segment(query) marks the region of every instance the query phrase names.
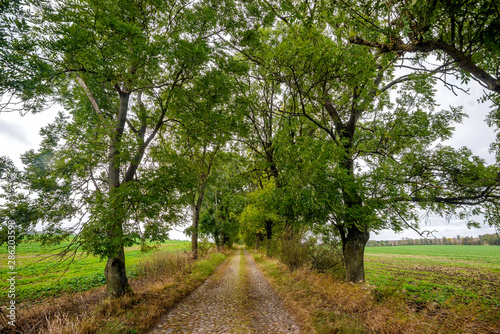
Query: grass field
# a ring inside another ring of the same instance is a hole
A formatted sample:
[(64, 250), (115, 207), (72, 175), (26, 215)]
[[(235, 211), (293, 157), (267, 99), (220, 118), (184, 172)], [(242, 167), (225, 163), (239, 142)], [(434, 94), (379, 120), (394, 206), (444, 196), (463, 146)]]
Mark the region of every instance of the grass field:
[(416, 306), (436, 303), (440, 306), (472, 305), (478, 309), (478, 314), (488, 314), (492, 317), (500, 311), (500, 247), (496, 246), (429, 245), (422, 246), (367, 247), (365, 253), (365, 262), (367, 281), (375, 285), (381, 295), (395, 293), (406, 294), (408, 299), (414, 302)]
[(252, 252), (254, 258), (271, 283), (303, 321), (306, 327), (304, 332), (321, 334), (336, 333), (358, 333), (362, 334), (375, 333), (397, 334), (406, 333), (473, 334), (500, 333), (500, 246), (450, 246), (430, 245), (428, 246), (403, 246), (366, 248), (365, 264), (367, 284), (352, 284), (312, 270), (306, 267), (293, 271), (274, 258), (270, 258), (261, 252)]
[[(71, 258), (61, 261), (52, 255), (56, 254), (60, 248), (67, 245), (67, 242), (52, 248), (41, 247), (39, 243), (19, 243), (16, 248), (16, 270), (17, 274), (16, 285), (16, 300), (19, 302), (71, 292), (82, 291), (105, 284), (104, 268), (106, 262), (94, 256), (87, 256), (81, 252), (76, 254), (73, 262)], [(125, 249), (127, 270), (129, 278), (136, 276), (135, 265), (152, 253), (141, 252), (139, 245)], [(11, 271), (7, 269), (7, 252), (6, 247), (1, 247), (0, 252), (0, 291), (7, 291), (7, 273)], [(181, 251), (190, 249), (189, 241), (169, 241), (159, 245), (159, 250), (170, 251)], [(0, 299), (6, 298), (6, 294), (2, 293)]]

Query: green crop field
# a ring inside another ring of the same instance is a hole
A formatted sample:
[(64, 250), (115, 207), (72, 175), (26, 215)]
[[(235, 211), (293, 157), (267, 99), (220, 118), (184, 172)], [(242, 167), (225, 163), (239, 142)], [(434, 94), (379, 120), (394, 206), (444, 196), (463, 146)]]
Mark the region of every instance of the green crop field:
[(371, 247), (366, 248), (365, 259), (367, 281), (373, 284), (383, 293), (403, 293), (417, 305), (421, 304), (436, 303), (442, 306), (465, 305), (473, 306), (478, 309), (487, 310), (489, 314), (498, 314), (500, 307), (500, 247), (496, 246), (429, 245), (415, 246)]
[[(66, 258), (63, 262), (56, 255), (60, 249), (68, 244), (68, 242), (51, 248), (41, 247), (39, 243), (19, 243), (16, 248), (16, 298), (17, 302), (36, 299), (41, 297), (58, 295), (64, 293), (82, 291), (105, 284), (104, 268), (106, 262), (98, 257), (86, 255), (80, 252), (76, 254), (75, 258)], [(152, 253), (141, 252), (140, 246), (125, 248), (128, 277), (132, 279), (135, 275), (135, 265)], [(11, 270), (7, 268), (7, 251), (5, 246), (0, 249), (0, 290), (4, 292), (8, 291), (8, 274)], [(183, 241), (169, 241), (159, 245), (158, 250), (169, 251), (179, 251), (188, 250), (190, 246), (189, 242)], [(2, 293), (0, 298), (6, 298), (6, 293)]]

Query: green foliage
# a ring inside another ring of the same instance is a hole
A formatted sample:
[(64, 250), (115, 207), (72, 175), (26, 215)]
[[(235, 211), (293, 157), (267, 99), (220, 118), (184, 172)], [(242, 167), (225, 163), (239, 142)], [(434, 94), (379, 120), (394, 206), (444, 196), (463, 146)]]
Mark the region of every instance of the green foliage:
[(341, 243), (337, 240), (331, 240), (329, 244), (321, 243), (317, 243), (313, 238), (307, 241), (309, 247), (307, 251), (309, 260), (311, 264), (311, 268), (322, 273), (327, 273), (336, 279), (341, 280), (345, 277), (345, 269)]
[(303, 241), (303, 235), (296, 233), (288, 233), (283, 235), (278, 242), (278, 251), (277, 256), (281, 262), (287, 265), (291, 270), (295, 270), (305, 265), (309, 261), (308, 255), (308, 251), (309, 245)]
[(212, 249), (214, 245), (214, 244), (206, 239), (203, 239), (198, 242), (198, 246), (199, 256), (200, 258), (204, 258), (209, 252), (211, 248)]
[(54, 91), (50, 81), (56, 81), (58, 75), (50, 62), (37, 53), (38, 41), (33, 38), (33, 26), (31, 22), (34, 18), (33, 12), (29, 8), (34, 1), (5, 0), (0, 3), (0, 100), (1, 111), (16, 111), (23, 115), (30, 111), (34, 113), (42, 110), (49, 94)]

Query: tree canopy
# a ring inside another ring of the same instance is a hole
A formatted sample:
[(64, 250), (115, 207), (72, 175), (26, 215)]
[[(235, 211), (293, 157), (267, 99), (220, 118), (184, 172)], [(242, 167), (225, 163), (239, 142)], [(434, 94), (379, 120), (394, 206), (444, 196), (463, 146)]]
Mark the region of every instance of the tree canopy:
[[(364, 281), (363, 253), (371, 232), (387, 228), (419, 230), (421, 210), (433, 211), (443, 216), (483, 214), (487, 224), (498, 228), (499, 169), (496, 164), (489, 165), (466, 148), (449, 147), (443, 143), (453, 135), (455, 124), (467, 121), (465, 109), (458, 104), (443, 110), (436, 100), (436, 84), (455, 85), (442, 78), (454, 74), (465, 80), (471, 75), (487, 87), (490, 101), (498, 99), (496, 64), (497, 57), (495, 2), (486, 2), (484, 11), (466, 2), (398, 2), (388, 5), (369, 2), (224, 1), (63, 1), (31, 4), (25, 24), (12, 21), (10, 26), (31, 31), (25, 38), (36, 50), (34, 63), (5, 36), (0, 49), (12, 55), (9, 62), (43, 77), (43, 86), (14, 85), (9, 67), (2, 67), (6, 92), (24, 95), (39, 101), (55, 98), (63, 110), (55, 122), (42, 130), (41, 148), (23, 154), (24, 171), (17, 170), (7, 157), (0, 161), (3, 203), (0, 212), (2, 228), (14, 220), (20, 235), (34, 230), (41, 222), (45, 233), (37, 236), (47, 242), (57, 242), (72, 232), (78, 235), (73, 245), (106, 259), (107, 293), (114, 298), (129, 291), (125, 268), (124, 247), (145, 240), (165, 240), (171, 227), (186, 221), (186, 208), (191, 210), (193, 254), (196, 258), (199, 234), (210, 237), (221, 247), (239, 239), (253, 245), (265, 241), (269, 254), (273, 242), (304, 231), (341, 240), (347, 281)], [(436, 51), (438, 65), (424, 68), (422, 58), (411, 53)], [(490, 123), (497, 124), (497, 113), (492, 113)], [(68, 220), (76, 223), (67, 229)]]

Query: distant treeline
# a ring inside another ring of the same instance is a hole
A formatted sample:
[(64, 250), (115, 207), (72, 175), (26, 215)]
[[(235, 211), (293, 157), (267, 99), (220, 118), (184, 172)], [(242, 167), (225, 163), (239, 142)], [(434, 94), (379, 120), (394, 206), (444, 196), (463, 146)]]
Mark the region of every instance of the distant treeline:
[(411, 245), (500, 245), (500, 237), (496, 234), (485, 234), (478, 237), (468, 237), (470, 236), (462, 237), (459, 235), (453, 238), (441, 237), (443, 238), (425, 238), (419, 239), (403, 238), (400, 240), (369, 240), (366, 246), (369, 247), (394, 246)]

